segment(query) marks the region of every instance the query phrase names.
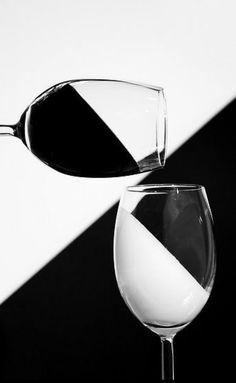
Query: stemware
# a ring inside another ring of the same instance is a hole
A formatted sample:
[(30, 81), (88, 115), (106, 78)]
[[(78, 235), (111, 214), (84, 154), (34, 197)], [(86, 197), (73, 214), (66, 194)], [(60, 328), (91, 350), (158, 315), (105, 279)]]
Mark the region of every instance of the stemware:
[(162, 347), (162, 380), (174, 380), (174, 366), (173, 339), (177, 332), (189, 324), (199, 313), (207, 302), (212, 289), (215, 274), (216, 262), (212, 220), (212, 216), (205, 189), (202, 185), (172, 184), (160, 184), (158, 185), (143, 185), (128, 187), (124, 193), (120, 202), (117, 215), (114, 240), (114, 262), (116, 278), (120, 292), (125, 302), (133, 314), (148, 328), (160, 336)]
[(166, 110), (163, 89), (155, 86), (116, 80), (98, 79), (82, 79), (65, 81), (51, 87), (36, 98), (26, 109), (16, 125), (0, 125), (0, 134), (9, 134), (20, 138), (29, 150), (42, 161), (51, 167), (63, 173), (76, 176), (91, 177), (104, 177), (121, 176), (153, 170), (164, 166), (165, 160), (166, 138)]

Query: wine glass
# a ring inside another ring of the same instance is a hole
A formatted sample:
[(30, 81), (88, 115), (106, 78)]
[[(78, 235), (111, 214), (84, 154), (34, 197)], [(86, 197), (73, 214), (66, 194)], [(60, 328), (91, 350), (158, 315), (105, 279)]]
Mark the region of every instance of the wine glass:
[(116, 80), (96, 79), (81, 79), (62, 82), (51, 87), (36, 98), (23, 113), (18, 123), (14, 125), (0, 125), (0, 134), (8, 134), (18, 137), (34, 155), (51, 167), (63, 173), (76, 176), (91, 177), (104, 177), (121, 176), (153, 170), (164, 166), (165, 160), (166, 138), (166, 110), (163, 89), (155, 86)]
[(162, 347), (162, 380), (174, 380), (174, 366), (173, 339), (177, 332), (184, 328), (196, 317), (207, 302), (212, 289), (215, 274), (216, 260), (214, 240), (212, 226), (212, 217), (205, 189), (202, 185), (182, 184), (161, 184), (157, 185), (143, 185), (128, 187), (124, 193), (120, 202), (117, 215), (114, 240), (114, 261), (116, 278), (120, 292), (125, 302), (133, 314), (148, 328), (160, 336)]

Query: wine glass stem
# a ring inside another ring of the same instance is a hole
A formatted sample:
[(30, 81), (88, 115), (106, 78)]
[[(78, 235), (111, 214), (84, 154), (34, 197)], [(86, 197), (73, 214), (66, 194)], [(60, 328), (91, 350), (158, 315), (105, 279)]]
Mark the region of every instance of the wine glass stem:
[(174, 359), (173, 336), (169, 337), (162, 336), (160, 337), (161, 341), (161, 346), (162, 366), (162, 381), (173, 381), (174, 379)]
[(12, 125), (0, 124), (0, 135), (10, 135), (14, 136), (16, 132), (16, 125)]

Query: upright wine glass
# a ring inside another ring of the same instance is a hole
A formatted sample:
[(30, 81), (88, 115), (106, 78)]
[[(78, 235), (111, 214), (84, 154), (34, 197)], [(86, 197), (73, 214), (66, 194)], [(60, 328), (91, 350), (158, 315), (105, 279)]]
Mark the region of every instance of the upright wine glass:
[(116, 278), (123, 299), (134, 315), (148, 328), (160, 336), (162, 347), (162, 380), (174, 380), (174, 368), (173, 339), (177, 332), (189, 324), (198, 314), (207, 302), (212, 289), (215, 274), (216, 262), (215, 249), (212, 225), (212, 217), (204, 186), (199, 185), (175, 184), (162, 184), (158, 185), (142, 185), (127, 188), (120, 202), (116, 222), (114, 241), (114, 261)]
[(76, 176), (91, 177), (104, 177), (121, 176), (153, 170), (164, 166), (165, 160), (166, 136), (166, 110), (163, 89), (155, 86), (116, 80), (96, 79), (67, 80), (51, 87), (36, 98), (23, 113), (18, 123), (14, 125), (0, 125), (0, 134), (9, 134), (20, 138), (27, 148), (42, 161), (51, 167), (63, 173)]

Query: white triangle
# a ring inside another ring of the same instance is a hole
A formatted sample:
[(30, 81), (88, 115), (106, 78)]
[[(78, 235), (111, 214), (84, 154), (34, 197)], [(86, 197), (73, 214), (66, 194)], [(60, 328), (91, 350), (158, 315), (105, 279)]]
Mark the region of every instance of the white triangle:
[(165, 247), (132, 215), (120, 207), (118, 223), (116, 227), (115, 244), (115, 261), (116, 273), (122, 295), (139, 319), (144, 322), (153, 323), (157, 323), (161, 325), (178, 325), (191, 321), (200, 311), (207, 301), (209, 294), (191, 275)]

